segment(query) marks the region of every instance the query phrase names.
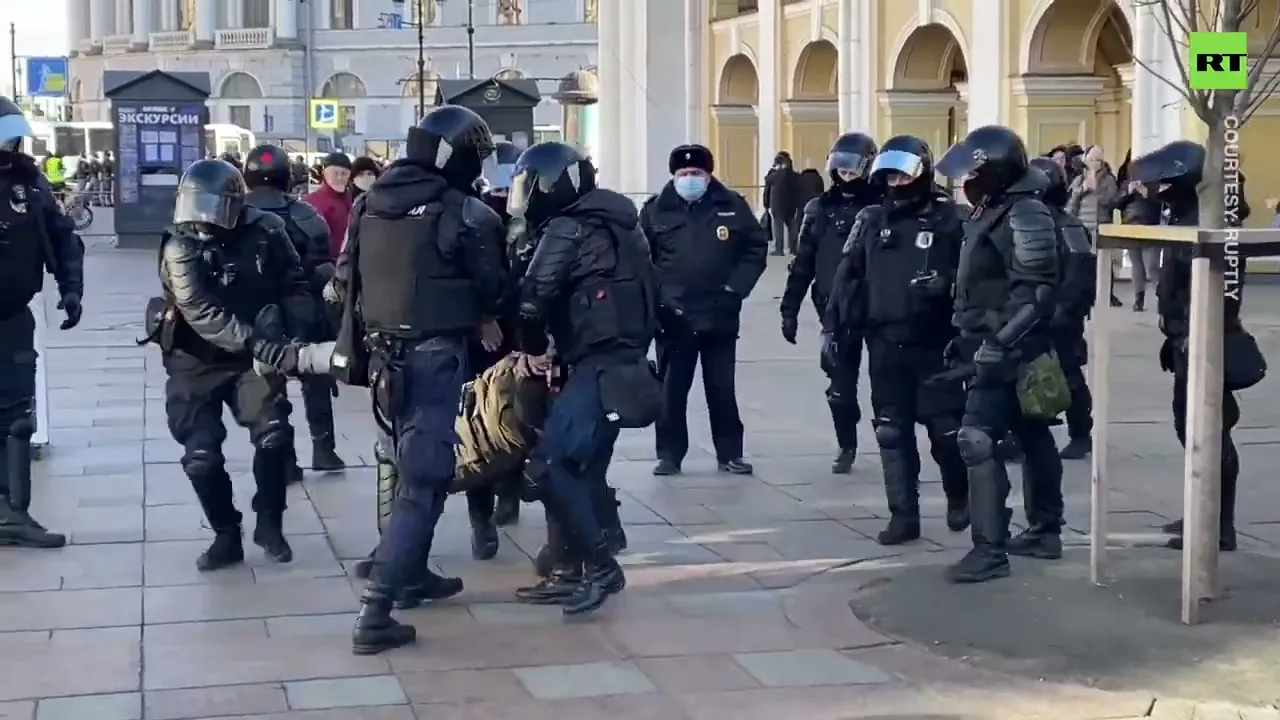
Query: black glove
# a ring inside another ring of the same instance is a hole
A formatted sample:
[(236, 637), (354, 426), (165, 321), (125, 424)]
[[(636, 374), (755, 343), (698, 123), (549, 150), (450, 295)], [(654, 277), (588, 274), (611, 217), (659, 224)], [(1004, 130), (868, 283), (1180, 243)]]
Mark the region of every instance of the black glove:
[(796, 317), (782, 317), (781, 331), (784, 340), (790, 344), (794, 345), (797, 343), (798, 321)]
[(298, 348), (293, 344), (277, 340), (259, 339), (253, 344), (252, 351), (254, 359), (273, 367), (284, 375), (292, 377), (298, 375)]
[(953, 337), (944, 347), (942, 356), (945, 361), (951, 362), (961, 360), (961, 343), (959, 337)]
[(73, 292), (68, 292), (62, 296), (56, 308), (64, 311), (66, 315), (66, 319), (60, 324), (60, 329), (64, 330), (68, 330), (77, 326), (81, 320), (83, 311), (80, 294)]
[(1166, 337), (1159, 351), (1159, 360), (1161, 369), (1166, 372), (1173, 373), (1177, 373), (1178, 355), (1187, 353), (1187, 339), (1184, 337)]
[(822, 333), (821, 358), (821, 365), (824, 370), (828, 370), (836, 368), (839, 364), (840, 352), (839, 344), (833, 333), (827, 332)]
[(973, 358), (977, 379), (981, 382), (999, 381), (1005, 378), (1009, 357), (1008, 350), (992, 340), (987, 339), (982, 342)]
[(327, 282), (334, 278), (336, 271), (335, 264), (326, 262), (317, 265), (314, 272), (316, 277), (320, 279), (323, 282)]

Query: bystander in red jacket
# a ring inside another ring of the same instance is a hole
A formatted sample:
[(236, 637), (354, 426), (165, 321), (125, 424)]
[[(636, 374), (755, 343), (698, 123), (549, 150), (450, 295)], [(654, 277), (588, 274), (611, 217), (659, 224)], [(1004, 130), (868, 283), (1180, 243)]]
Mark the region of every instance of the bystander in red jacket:
[(331, 258), (336, 258), (344, 244), (354, 198), (348, 186), (351, 173), (351, 160), (345, 153), (335, 152), (324, 157), (321, 165), (322, 171), (321, 185), (317, 190), (308, 194), (305, 199), (321, 216), (329, 227)]

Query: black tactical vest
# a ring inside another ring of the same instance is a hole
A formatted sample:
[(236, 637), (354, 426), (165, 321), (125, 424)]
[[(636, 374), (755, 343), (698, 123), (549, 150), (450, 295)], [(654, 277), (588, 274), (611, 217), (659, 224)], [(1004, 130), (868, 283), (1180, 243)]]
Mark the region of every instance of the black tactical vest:
[(357, 258), (360, 311), (366, 330), (408, 339), (468, 333), (481, 324), (480, 306), (474, 284), (460, 257), (447, 257), (441, 251), (441, 239), (463, 232), (459, 208), (446, 207), (443, 202), (437, 201), (413, 209), (405, 218), (383, 218), (368, 214), (360, 218)]
[(822, 205), (822, 214), (818, 220), (821, 226), (815, 230), (821, 233), (815, 259), (814, 292), (822, 298), (831, 298), (836, 270), (843, 257), (843, 249), (861, 206), (846, 202), (834, 202)]
[(21, 311), (42, 288), (46, 240), (40, 234), (45, 231), (36, 214), (42, 211), (37, 199), (33, 198), (31, 188), (14, 185), (0, 190), (0, 318), (11, 317)]

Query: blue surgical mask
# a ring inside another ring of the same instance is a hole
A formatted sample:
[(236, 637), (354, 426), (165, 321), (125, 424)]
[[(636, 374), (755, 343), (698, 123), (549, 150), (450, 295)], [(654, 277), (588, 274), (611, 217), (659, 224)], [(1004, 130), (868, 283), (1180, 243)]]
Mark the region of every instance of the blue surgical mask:
[(707, 190), (708, 186), (708, 180), (705, 176), (699, 175), (687, 175), (674, 178), (674, 188), (677, 194), (687, 202), (694, 202), (701, 198)]

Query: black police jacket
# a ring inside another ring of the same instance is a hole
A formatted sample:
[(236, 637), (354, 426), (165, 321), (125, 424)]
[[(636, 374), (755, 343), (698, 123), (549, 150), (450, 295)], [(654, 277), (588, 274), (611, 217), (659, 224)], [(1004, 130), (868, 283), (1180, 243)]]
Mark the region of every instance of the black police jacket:
[[(1011, 187), (993, 204), (980, 208), (969, 218), (957, 276), (953, 323), (964, 335), (983, 336), (997, 333), (1026, 307), (1033, 306), (1036, 316), (1048, 320), (1052, 316), (1061, 276), (1059, 238), (1054, 220), (1048, 208), (1037, 196), (1043, 190), (1044, 176), (1037, 171), (1029, 173)], [(1038, 323), (1026, 336), (1044, 335), (1048, 323)]]
[(1079, 327), (1084, 321), (1094, 305), (1096, 282), (1096, 258), (1090, 234), (1082, 222), (1075, 216), (1058, 207), (1048, 205), (1061, 240), (1060, 249), (1060, 266), (1063, 272), (1053, 323), (1060, 327)]
[(17, 155), (9, 168), (0, 174), (0, 196), (8, 200), (0, 205), (0, 283), (0, 319), (9, 317), (26, 308), (35, 294), (41, 291), (46, 267), (53, 275), (60, 295), (74, 294), (83, 296), (84, 288), (83, 269), (84, 245), (74, 231), (74, 224), (59, 209), (51, 186), (32, 160), (24, 155)]
[(858, 213), (867, 205), (865, 199), (855, 195), (849, 195), (832, 189), (811, 200), (805, 205), (798, 237), (797, 251), (788, 268), (788, 274), (780, 305), (783, 318), (797, 318), (805, 292), (809, 291), (815, 309), (821, 317), (831, 296), (836, 270), (843, 256), (843, 250)]
[(667, 331), (736, 335), (739, 331), (742, 302), (749, 295), (765, 269), (768, 250), (768, 237), (744, 198), (713, 179), (705, 195), (694, 204), (683, 201), (669, 182), (658, 195), (646, 202), (640, 212), (640, 226), (648, 240), (653, 264), (657, 270), (662, 302), (671, 312), (664, 312), (664, 320), (678, 311), (684, 328), (663, 328)]
[(308, 329), (316, 311), (299, 258), (282, 220), (277, 216), (246, 206), (241, 212), (237, 227), (216, 239), (204, 239), (192, 233), (187, 226), (171, 226), (161, 240), (159, 275), (166, 304), (179, 310), (182, 320), (175, 332), (175, 362), (194, 361), (200, 364), (249, 366), (257, 335), (253, 326), (262, 308), (275, 303), (284, 311), (287, 333), (296, 337)]
[(886, 339), (900, 344), (943, 345), (955, 334), (951, 322), (952, 292), (964, 238), (963, 216), (951, 198), (939, 192), (916, 206), (904, 208), (866, 207), (859, 213), (849, 237), (848, 257), (841, 262), (825, 325), (833, 332)]
[(348, 303), (364, 331), (411, 339), (443, 335), (470, 335), (486, 319), (501, 316), (508, 283), (502, 246), (504, 232), (500, 217), (479, 199), (449, 186), (441, 175), (410, 160), (397, 161), (354, 206), (346, 243), (341, 253), (339, 277), (345, 279)]
[(594, 189), (538, 229), (537, 247), (520, 287), (520, 343), (522, 351), (540, 355), (548, 348), (548, 333), (554, 341), (559, 358), (570, 364), (628, 362), (644, 357), (657, 332), (658, 287), (644, 235), (640, 231), (634, 202), (611, 190)]
[(330, 233), (327, 223), (311, 205), (297, 200), (283, 192), (273, 188), (256, 188), (246, 195), (246, 204), (278, 216), (285, 222), (286, 228), (303, 265), (304, 271), (309, 277), (315, 277), (320, 266), (330, 266), (322, 278), (327, 280), (332, 271), (330, 257)]
[[(1160, 329), (1167, 337), (1184, 338), (1189, 334), (1192, 256), (1192, 249), (1179, 247), (1165, 249), (1157, 285), (1157, 309)], [(1225, 288), (1224, 303), (1224, 330), (1231, 331), (1240, 328), (1239, 316), (1247, 261), (1243, 257), (1238, 260), (1238, 274), (1233, 278), (1237, 282)], [(1189, 197), (1183, 202), (1162, 204), (1161, 225), (1194, 227), (1199, 225), (1199, 213), (1198, 198)], [(1231, 225), (1238, 227), (1249, 217), (1251, 210), (1246, 201), (1242, 184), (1238, 196), (1241, 204)]]

